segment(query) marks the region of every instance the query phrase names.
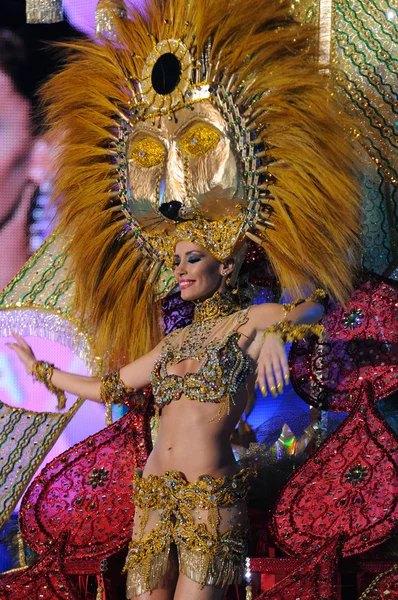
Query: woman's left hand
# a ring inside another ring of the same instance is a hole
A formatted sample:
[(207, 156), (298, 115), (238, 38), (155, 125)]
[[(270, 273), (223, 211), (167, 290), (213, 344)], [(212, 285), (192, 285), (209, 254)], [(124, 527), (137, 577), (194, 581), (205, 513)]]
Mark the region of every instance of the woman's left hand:
[(276, 335), (270, 333), (264, 337), (263, 344), (257, 362), (257, 383), (261, 390), (263, 396), (267, 396), (267, 386), (274, 397), (283, 392), (284, 383), (289, 383), (289, 370), (285, 347)]

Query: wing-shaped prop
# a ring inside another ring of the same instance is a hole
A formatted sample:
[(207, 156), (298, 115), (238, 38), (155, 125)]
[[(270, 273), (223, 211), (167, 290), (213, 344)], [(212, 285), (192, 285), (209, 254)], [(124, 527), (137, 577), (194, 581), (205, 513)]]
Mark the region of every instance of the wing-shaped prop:
[[(57, 343), (69, 349), (82, 365), (86, 365), (85, 372), (94, 372), (99, 368), (94, 356), (93, 345), (89, 334), (81, 329), (71, 313), (71, 306), (73, 294), (73, 285), (67, 276), (68, 260), (59, 237), (56, 232), (42, 245), (0, 295), (0, 337), (9, 337), (14, 331), (24, 336), (34, 336), (51, 343)], [(45, 411), (27, 410), (33, 402), (25, 390), (20, 391), (17, 405), (13, 407), (7, 396), (6, 386), (3, 378), (1, 386), (0, 399), (5, 401), (0, 403), (0, 528), (5, 524), (40, 464), (51, 448), (84, 401), (78, 399), (68, 411), (63, 414)], [(8, 355), (2, 356), (4, 370), (15, 389), (17, 378), (12, 371), (12, 365)], [(44, 387), (41, 396), (49, 395)], [(25, 408), (18, 406), (22, 401)], [(40, 397), (40, 405), (45, 405)]]

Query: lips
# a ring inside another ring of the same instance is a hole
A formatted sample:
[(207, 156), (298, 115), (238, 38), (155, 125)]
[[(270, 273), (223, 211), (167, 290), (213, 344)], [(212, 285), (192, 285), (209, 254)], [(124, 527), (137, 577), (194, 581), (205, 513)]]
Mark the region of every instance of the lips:
[(194, 284), (196, 282), (193, 280), (180, 280), (179, 285), (180, 285), (180, 289), (182, 290), (186, 289)]

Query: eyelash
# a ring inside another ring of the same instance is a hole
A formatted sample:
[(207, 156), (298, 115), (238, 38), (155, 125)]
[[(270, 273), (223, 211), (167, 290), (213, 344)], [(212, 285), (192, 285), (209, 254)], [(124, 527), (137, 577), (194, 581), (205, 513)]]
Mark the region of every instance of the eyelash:
[[(199, 257), (191, 257), (188, 259), (188, 263), (192, 264), (195, 263), (199, 262), (202, 259)], [(178, 266), (180, 263), (176, 261), (174, 261), (174, 267)]]

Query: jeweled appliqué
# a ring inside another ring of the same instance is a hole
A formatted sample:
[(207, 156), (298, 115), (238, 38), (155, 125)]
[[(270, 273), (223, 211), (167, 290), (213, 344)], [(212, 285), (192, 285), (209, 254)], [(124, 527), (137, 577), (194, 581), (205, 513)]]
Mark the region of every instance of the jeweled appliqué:
[[(239, 334), (235, 329), (247, 319), (247, 309), (238, 316), (236, 326), (220, 339), (208, 340), (211, 333), (224, 318), (195, 323), (186, 328), (183, 332), (177, 331), (166, 338), (163, 351), (156, 361), (151, 376), (151, 382), (156, 404), (160, 409), (178, 399), (183, 395), (188, 399), (203, 402), (222, 403), (226, 405), (228, 411), (229, 404), (244, 382), (251, 369), (251, 363), (249, 358), (241, 349), (238, 344)], [(184, 374), (183, 376), (167, 373), (167, 366), (177, 364), (187, 359), (194, 359), (200, 362), (197, 372)]]

